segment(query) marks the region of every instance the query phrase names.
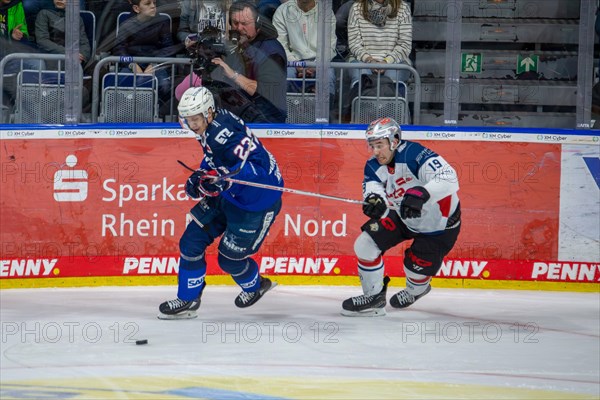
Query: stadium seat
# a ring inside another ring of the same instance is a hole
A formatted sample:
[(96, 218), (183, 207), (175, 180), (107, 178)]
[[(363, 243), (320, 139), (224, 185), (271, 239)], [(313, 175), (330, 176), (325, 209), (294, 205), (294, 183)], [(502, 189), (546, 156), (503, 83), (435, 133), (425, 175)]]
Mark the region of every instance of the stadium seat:
[(300, 124), (307, 123), (315, 123), (315, 119), (316, 99), (315, 94), (287, 93), (286, 98), (288, 114), (286, 121), (288, 123), (295, 123)]
[[(391, 117), (401, 124), (406, 124), (410, 123), (408, 103), (406, 98), (407, 88), (406, 83), (401, 81), (396, 81), (391, 91), (396, 94), (395, 96), (388, 94), (384, 95), (380, 95), (376, 88), (372, 88), (367, 92), (366, 90), (354, 97), (351, 95), (352, 99), (351, 106), (351, 123), (362, 124), (369, 123), (378, 118), (385, 117)], [(390, 91), (388, 87), (387, 93)]]
[(102, 84), (101, 112), (99, 117), (99, 121), (104, 122), (159, 122), (158, 111), (158, 81), (155, 76), (146, 74), (120, 73), (108, 73), (103, 77)]
[(57, 124), (65, 123), (64, 97), (65, 95), (65, 75), (64, 71), (31, 70), (23, 70), (17, 74), (17, 87), (15, 104), (14, 109), (14, 123), (34, 123)]
[(360, 124), (367, 124), (378, 118), (385, 117), (392, 117), (400, 124), (409, 124), (409, 115), (408, 104), (405, 98), (399, 97), (378, 97), (368, 96), (366, 97), (357, 97), (353, 99), (351, 107), (351, 123)]

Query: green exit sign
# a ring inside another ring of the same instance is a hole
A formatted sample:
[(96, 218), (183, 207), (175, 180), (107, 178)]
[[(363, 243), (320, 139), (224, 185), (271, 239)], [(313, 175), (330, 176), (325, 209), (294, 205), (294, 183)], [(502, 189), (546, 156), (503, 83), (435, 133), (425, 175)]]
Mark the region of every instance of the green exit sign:
[(531, 54), (527, 56), (518, 55), (517, 60), (517, 74), (521, 74), (525, 72), (537, 72), (539, 63), (539, 56)]
[(461, 72), (466, 73), (481, 73), (482, 58), (482, 54), (478, 53), (468, 54), (470, 53), (462, 53), (461, 62)]

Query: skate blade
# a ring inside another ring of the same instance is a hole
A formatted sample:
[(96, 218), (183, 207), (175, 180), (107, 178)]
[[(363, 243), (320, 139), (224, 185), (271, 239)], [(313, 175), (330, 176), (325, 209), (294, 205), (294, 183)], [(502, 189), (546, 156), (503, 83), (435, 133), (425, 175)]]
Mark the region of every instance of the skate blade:
[(197, 318), (197, 315), (198, 316), (196, 311), (186, 311), (181, 313), (172, 315), (164, 314), (160, 312), (158, 313), (157, 318), (163, 320), (171, 320), (190, 319)]
[(273, 281), (271, 281), (271, 283), (270, 287), (261, 294), (259, 300), (268, 292), (270, 291), (278, 285), (277, 282)]
[(372, 309), (358, 312), (346, 310), (342, 309), (341, 314), (342, 315), (348, 317), (377, 317), (384, 316), (387, 314), (385, 308), (380, 308), (376, 309)]

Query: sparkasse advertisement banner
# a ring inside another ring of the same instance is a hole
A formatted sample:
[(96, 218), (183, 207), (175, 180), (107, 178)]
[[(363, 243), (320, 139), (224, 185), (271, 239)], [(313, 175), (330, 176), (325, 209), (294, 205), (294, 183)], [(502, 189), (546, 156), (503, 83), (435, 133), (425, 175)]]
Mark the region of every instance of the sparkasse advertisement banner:
[[(174, 283), (179, 260), (178, 241), (189, 219), (187, 213), (195, 203), (186, 196), (183, 186), (189, 174), (176, 160), (197, 168), (202, 153), (192, 134), (172, 126), (132, 126), (112, 130), (98, 125), (84, 128), (2, 126), (0, 214), (1, 233), (0, 278), (2, 288), (107, 284)], [(543, 287), (545, 282), (557, 283), (561, 289), (598, 290), (600, 279), (600, 144), (597, 135), (572, 131), (541, 132), (456, 130), (411, 127), (404, 130), (404, 138), (421, 142), (446, 158), (458, 172), (463, 216), (460, 238), (438, 275), (442, 285), (479, 287), (507, 282), (506, 287)], [(353, 244), (365, 219), (360, 205), (314, 197), (284, 193), (283, 208), (259, 253), (255, 256), (262, 273), (297, 283), (358, 284)], [(297, 127), (289, 125), (278, 128), (254, 128), (254, 132), (276, 157), (288, 188), (360, 200), (364, 162), (370, 155), (363, 136), (363, 128)], [(404, 244), (385, 253), (386, 273), (393, 277), (403, 277)], [(223, 276), (216, 259), (216, 246), (210, 246), (207, 256), (209, 275)]]

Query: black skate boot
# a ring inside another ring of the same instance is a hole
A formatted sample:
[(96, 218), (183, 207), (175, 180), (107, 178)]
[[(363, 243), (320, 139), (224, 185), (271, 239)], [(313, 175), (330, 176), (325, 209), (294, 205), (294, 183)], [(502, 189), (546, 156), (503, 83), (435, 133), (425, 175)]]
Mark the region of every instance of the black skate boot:
[(386, 302), (386, 296), (387, 286), (390, 281), (389, 277), (385, 275), (383, 282), (383, 288), (378, 294), (370, 296), (364, 295), (349, 298), (342, 303), (342, 309), (341, 314), (345, 316), (357, 317), (385, 316), (386, 314), (385, 308)]
[(202, 290), (198, 298), (190, 301), (185, 301), (178, 298), (164, 302), (159, 307), (159, 314), (156, 316), (160, 319), (190, 319), (198, 317), (196, 312), (199, 308), (201, 303)]
[(272, 282), (269, 278), (261, 277), (261, 281), (260, 286), (258, 290), (254, 292), (247, 292), (243, 291), (236, 297), (235, 302), (235, 306), (242, 308), (248, 307), (252, 305), (258, 301), (265, 293), (276, 286), (277, 284), (276, 282)]
[(429, 284), (426, 289), (422, 294), (415, 296), (411, 294), (405, 289), (400, 291), (394, 295), (390, 299), (390, 305), (395, 308), (405, 308), (411, 305), (415, 302), (420, 298), (424, 296), (431, 291), (431, 287)]

